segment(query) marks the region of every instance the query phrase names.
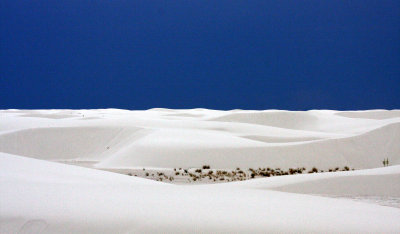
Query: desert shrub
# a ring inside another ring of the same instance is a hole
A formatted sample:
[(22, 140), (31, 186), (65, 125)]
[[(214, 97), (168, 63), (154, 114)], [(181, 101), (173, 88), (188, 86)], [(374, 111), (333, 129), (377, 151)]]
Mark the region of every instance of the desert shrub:
[(270, 177), (270, 173), (268, 172), (262, 172), (259, 174), (265, 177)]
[(132, 176), (132, 173), (128, 173), (127, 175)]
[(345, 166), (344, 169), (345, 171), (349, 171), (350, 170), (348, 166)]
[(188, 170), (186, 169), (183, 170), (185, 171), (183, 172), (188, 173)]
[(315, 167), (313, 167), (312, 170), (315, 174), (316, 173), (318, 172), (318, 169)]
[(178, 172), (176, 172), (175, 175), (180, 175), (180, 173)]
[(315, 167), (314, 167), (307, 173), (317, 173), (318, 171), (319, 170)]
[(275, 171), (273, 169), (271, 172), (270, 170), (270, 173), (273, 177), (275, 175)]
[(209, 176), (210, 175), (213, 174), (213, 171), (209, 170), (211, 171), (208, 171)]
[(197, 173), (201, 173), (203, 171), (200, 169), (196, 169), (195, 172)]
[(303, 172), (302, 168), (298, 168), (297, 171), (297, 173), (302, 174)]
[(251, 178), (254, 178), (256, 174), (255, 173), (251, 173)]
[(235, 169), (239, 171), (241, 169), (238, 167)]
[(210, 166), (208, 165), (203, 165), (203, 167), (201, 168), (206, 169), (210, 169)]
[(145, 175), (148, 176), (149, 176), (149, 173), (147, 171)]

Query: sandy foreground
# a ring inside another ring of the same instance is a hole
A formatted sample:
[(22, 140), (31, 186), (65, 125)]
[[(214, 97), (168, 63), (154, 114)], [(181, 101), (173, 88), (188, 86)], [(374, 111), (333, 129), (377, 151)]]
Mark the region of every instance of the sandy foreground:
[[(241, 110), (221, 111), (202, 109), (179, 110), (163, 109), (152, 109), (145, 111), (131, 111), (115, 109), (95, 110), (0, 110), (0, 233), (277, 233), (400, 233), (400, 110), (345, 111), (318, 110), (294, 112), (274, 110), (262, 111)], [(258, 174), (251, 180), (251, 169), (273, 168), (288, 171), (292, 168), (306, 168), (301, 174), (266, 177)], [(245, 176), (234, 176), (239, 170), (244, 171)], [(317, 168), (319, 173), (307, 173), (312, 168)], [(389, 166), (383, 167), (383, 159), (388, 159)], [(215, 178), (217, 171), (228, 173)], [(335, 168), (341, 168), (335, 172), (327, 172)], [(211, 169), (201, 169), (207, 164)], [(346, 166), (351, 170), (342, 171)]]

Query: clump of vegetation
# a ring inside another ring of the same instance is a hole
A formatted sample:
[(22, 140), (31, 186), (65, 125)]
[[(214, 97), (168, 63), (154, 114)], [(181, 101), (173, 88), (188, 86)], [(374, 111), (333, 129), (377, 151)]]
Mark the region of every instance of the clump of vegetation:
[(317, 173), (318, 171), (319, 170), (315, 167), (314, 167), (307, 173)]
[[(175, 180), (174, 176), (180, 176), (178, 181), (187, 180), (190, 182), (220, 182), (241, 181), (256, 178), (290, 175), (302, 174), (306, 172), (311, 173), (317, 173), (324, 172), (324, 170), (320, 170), (315, 167), (313, 167), (307, 171), (305, 167), (291, 168), (277, 168), (263, 167), (249, 168), (246, 170), (241, 170), (238, 166), (236, 169), (228, 170), (224, 169), (214, 170), (213, 171), (209, 165), (203, 165), (202, 168), (185, 169), (179, 168), (179, 170), (176, 168), (162, 172), (152, 171), (148, 171), (144, 168), (137, 170), (145, 172), (139, 173), (141, 177), (145, 177), (160, 181), (172, 182)], [(325, 170), (330, 172), (355, 170), (347, 166), (340, 168), (338, 167)], [(129, 176), (139, 176), (133, 173), (128, 173)], [(386, 158), (385, 160), (384, 159), (386, 165)], [(155, 173), (148, 173), (153, 172)]]
[(384, 167), (388, 166), (389, 165), (389, 161), (387, 157), (386, 159), (383, 160), (383, 163)]

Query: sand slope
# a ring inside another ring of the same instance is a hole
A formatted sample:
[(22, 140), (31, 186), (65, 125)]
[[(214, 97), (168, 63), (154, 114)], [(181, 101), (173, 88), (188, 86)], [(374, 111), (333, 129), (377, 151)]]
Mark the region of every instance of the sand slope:
[(233, 233), (297, 232), (318, 233), (396, 233), (400, 228), (400, 209), (344, 200), (257, 189), (243, 187), (242, 183), (232, 183), (224, 185), (186, 186), (169, 185), (138, 178), (134, 178), (116, 174), (9, 155), (0, 153), (0, 208), (0, 233), (15, 233), (19, 231), (27, 233), (37, 232), (44, 233), (167, 233)]
[[(250, 111), (242, 110), (222, 111), (202, 109), (177, 110), (157, 108), (145, 111), (132, 111), (113, 109), (87, 110), (0, 110), (0, 233), (247, 233), (286, 232), (295, 233), (400, 233), (400, 118), (398, 110), (390, 111), (381, 110), (342, 112), (327, 110), (318, 110), (295, 112), (273, 110), (265, 111)], [(190, 186), (174, 185), (87, 168), (73, 166), (54, 162), (62, 162), (107, 170), (152, 168), (156, 170), (210, 166), (215, 169), (221, 169), (270, 167), (286, 169), (292, 167), (315, 167), (326, 170), (330, 168), (347, 166), (361, 170), (356, 171), (273, 177), (239, 182)], [(383, 158), (388, 158), (390, 166), (381, 169)]]
[[(400, 163), (400, 118), (395, 117), (398, 111), (344, 112), (352, 114), (351, 118), (340, 116), (342, 112), (326, 111), (290, 112), (286, 111), (218, 111), (202, 109), (184, 110), (154, 109), (147, 111), (130, 111), (110, 109), (108, 110), (67, 110), (5, 111), (1, 112), (3, 125), (16, 127), (5, 127), (0, 134), (0, 152), (56, 161), (74, 160), (79, 161), (91, 161), (95, 167), (104, 168), (155, 167), (163, 168), (186, 167), (200, 167), (206, 164), (216, 168), (243, 168), (264, 166), (285, 168), (303, 166), (308, 168), (315, 166), (321, 169), (347, 166), (358, 169), (382, 166), (382, 160), (388, 157), (391, 165)], [(358, 115), (374, 115), (375, 119), (356, 118)], [(61, 116), (66, 118), (50, 117), (50, 115)]]

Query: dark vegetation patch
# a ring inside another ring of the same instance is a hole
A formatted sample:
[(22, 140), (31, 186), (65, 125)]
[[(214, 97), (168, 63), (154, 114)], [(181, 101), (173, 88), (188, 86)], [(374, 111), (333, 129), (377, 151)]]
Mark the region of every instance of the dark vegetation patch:
[(314, 167), (307, 169), (305, 167), (291, 168), (284, 170), (280, 168), (263, 167), (243, 169), (238, 167), (235, 169), (230, 170), (216, 169), (212, 169), (210, 165), (205, 165), (200, 168), (190, 168), (186, 169), (180, 168), (172, 168), (170, 171), (166, 170), (162, 172), (158, 171), (152, 171), (144, 168), (140, 171), (144, 173), (137, 173), (140, 175), (129, 173), (126, 175), (133, 176), (138, 176), (159, 181), (164, 181), (171, 182), (177, 179), (177, 182), (201, 182), (205, 183), (210, 182), (212, 183), (236, 181), (240, 181), (257, 178), (261, 178), (277, 176), (291, 175), (311, 173), (333, 172), (354, 170), (347, 166), (341, 168), (337, 167), (326, 170), (319, 170), (318, 168)]

